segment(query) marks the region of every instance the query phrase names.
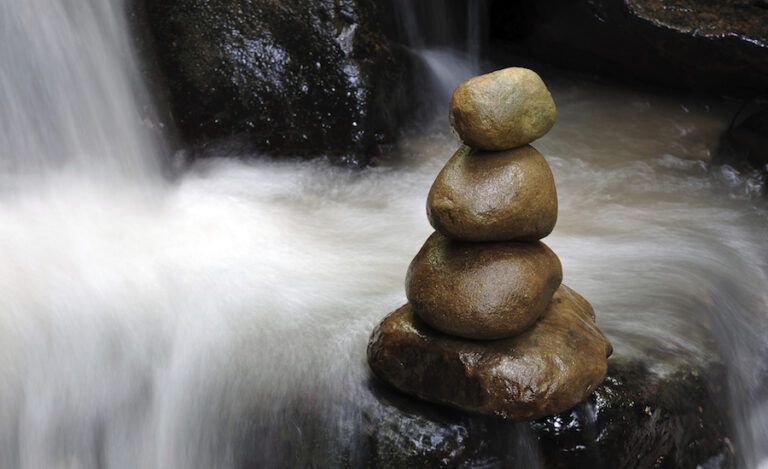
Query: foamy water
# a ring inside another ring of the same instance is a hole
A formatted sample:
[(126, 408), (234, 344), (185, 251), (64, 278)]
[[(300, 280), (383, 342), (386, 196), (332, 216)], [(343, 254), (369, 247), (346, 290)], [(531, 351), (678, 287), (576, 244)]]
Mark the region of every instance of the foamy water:
[[(241, 465), (244, 451), (253, 460), (274, 465), (316, 446), (320, 434), (329, 468), (355, 448), (364, 409), (376, 401), (368, 389), (364, 350), (370, 330), (379, 319), (404, 302), (403, 281), (408, 263), (430, 231), (423, 208), (430, 183), (458, 143), (441, 133), (404, 141), (401, 164), (355, 172), (316, 162), (237, 161), (223, 158), (201, 162), (175, 182), (164, 186), (135, 184), (103, 187), (63, 176), (0, 201), (0, 467), (220, 467)], [(554, 167), (562, 213), (554, 234), (545, 241), (562, 257), (566, 282), (590, 299), (619, 356), (647, 356), (661, 372), (679, 362), (704, 363), (722, 356), (732, 368), (739, 442), (753, 465), (764, 455), (765, 421), (762, 387), (766, 349), (765, 209), (761, 200), (748, 199), (744, 185), (729, 189), (717, 174), (709, 174), (702, 165), (726, 119), (698, 103), (678, 103), (632, 92), (564, 82), (556, 84), (554, 93), (561, 110), (557, 128), (537, 145)], [(243, 435), (260, 435), (256, 441), (242, 441)], [(286, 454), (285, 441), (299, 446)]]

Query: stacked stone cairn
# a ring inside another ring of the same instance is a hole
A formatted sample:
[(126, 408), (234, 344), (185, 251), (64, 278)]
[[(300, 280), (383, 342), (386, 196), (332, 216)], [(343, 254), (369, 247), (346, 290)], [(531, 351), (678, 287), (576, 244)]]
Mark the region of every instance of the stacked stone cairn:
[(463, 143), (439, 174), (428, 195), (428, 218), (435, 230), (410, 265), (406, 281), (407, 304), (386, 317), (373, 331), (368, 348), (369, 365), (379, 378), (402, 391), (425, 400), (474, 412), (518, 420), (530, 420), (565, 411), (586, 399), (604, 379), (612, 347), (597, 326), (592, 306), (579, 294), (562, 284), (561, 264), (555, 253), (539, 240), (551, 233), (557, 220), (557, 198), (553, 175), (544, 157), (529, 144), (547, 133), (555, 123), (556, 109), (549, 91), (537, 73), (524, 68), (510, 68), (470, 79), (456, 88), (450, 106), (450, 122)]

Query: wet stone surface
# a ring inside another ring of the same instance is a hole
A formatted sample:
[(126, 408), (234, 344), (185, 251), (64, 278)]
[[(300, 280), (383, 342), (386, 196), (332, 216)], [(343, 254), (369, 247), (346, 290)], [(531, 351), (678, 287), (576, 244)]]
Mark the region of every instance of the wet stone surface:
[(462, 144), (438, 175), (429, 193), (427, 205), (428, 218), (434, 228), (452, 239), (474, 242), (523, 240), (530, 241), (542, 239), (551, 233), (557, 221), (558, 205), (555, 183), (550, 167), (544, 157), (533, 147), (528, 145), (501, 152), (478, 152)]
[(365, 165), (377, 153), (379, 146), (394, 141), (400, 120), (408, 105), (406, 97), (409, 59), (403, 49), (389, 41), (379, 27), (380, 6), (370, 0), (272, 2), (263, 0), (136, 0), (148, 27), (152, 51), (166, 86), (174, 119), (185, 141), (200, 145), (223, 139), (236, 141), (247, 154), (262, 151), (285, 156), (326, 155), (334, 161), (352, 165)]
[(463, 141), (472, 148), (492, 151), (507, 150), (528, 144), (546, 134), (554, 125), (557, 115), (555, 104), (546, 86), (538, 75), (533, 70), (513, 67), (474, 77), (460, 84), (453, 93), (450, 105), (450, 121), (452, 126)]
[(545, 311), (562, 280), (561, 260), (542, 242), (528, 243), (509, 242), (489, 243), (467, 243), (450, 240), (436, 231), (427, 240), (410, 265), (406, 276), (406, 293), (415, 313), (424, 321), (436, 329), (454, 336), (475, 339), (499, 339), (515, 336), (532, 327)]
[(549, 64), (634, 80), (682, 88), (750, 95), (767, 93), (768, 89), (768, 5), (765, 0), (602, 0), (581, 1), (561, 0), (528, 0), (514, 1), (498, 0), (491, 3), (490, 18), (493, 36), (506, 42), (514, 52), (544, 60)]
[(593, 308), (577, 293), (563, 285), (559, 288), (542, 318), (526, 332), (511, 338), (493, 341), (476, 341), (457, 338), (436, 331), (417, 318), (408, 304), (386, 317), (374, 330), (368, 348), (369, 365), (376, 376), (404, 392), (432, 402), (440, 403), (467, 411), (517, 420), (529, 420), (560, 412), (584, 401), (602, 382), (606, 374), (606, 357), (612, 353), (612, 347), (595, 323)]
[(665, 377), (650, 372), (641, 361), (618, 358), (610, 360), (607, 379), (585, 403), (555, 416), (528, 423), (515, 423), (489, 417), (477, 416), (418, 402), (395, 392), (377, 381), (370, 384), (382, 404), (365, 414), (368, 438), (367, 467), (479, 467), (490, 468), (513, 467), (577, 468), (693, 468), (699, 466), (715, 468), (734, 468), (736, 459), (720, 409), (712, 403), (724, 390), (710, 384), (718, 382), (720, 369), (716, 366), (706, 374), (693, 368), (683, 368)]

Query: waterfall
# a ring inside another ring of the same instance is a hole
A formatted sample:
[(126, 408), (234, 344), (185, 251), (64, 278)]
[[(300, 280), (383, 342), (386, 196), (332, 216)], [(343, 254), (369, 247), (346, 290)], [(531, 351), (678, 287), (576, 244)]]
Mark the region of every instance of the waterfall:
[(472, 63), (473, 68), (476, 72), (480, 72), (483, 56), (485, 50), (488, 31), (488, 0), (469, 0), (467, 3), (467, 37), (466, 41), (467, 45), (467, 53)]
[(398, 36), (429, 69), (436, 94), (435, 99), (441, 103), (445, 103), (457, 84), (483, 71), (482, 62), (488, 35), (487, 16), (489, 0), (463, 0), (459, 1), (441, 0), (392, 0), (392, 6), (397, 23)]
[(17, 176), (37, 177), (70, 171), (102, 180), (153, 174), (158, 168), (158, 147), (141, 116), (147, 102), (130, 39), (122, 0), (0, 0), (0, 161), (0, 191), (21, 183)]

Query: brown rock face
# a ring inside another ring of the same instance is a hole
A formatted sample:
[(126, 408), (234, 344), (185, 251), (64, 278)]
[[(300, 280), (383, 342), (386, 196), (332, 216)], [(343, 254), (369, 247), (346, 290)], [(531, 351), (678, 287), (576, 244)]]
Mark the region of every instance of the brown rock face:
[(510, 52), (545, 60), (550, 64), (602, 75), (610, 75), (654, 84), (727, 95), (742, 94), (748, 97), (766, 95), (768, 86), (768, 0), (521, 0), (492, 2), (489, 17), (493, 36), (504, 42), (497, 44)]
[(552, 127), (556, 119), (556, 110), (554, 102), (548, 90), (538, 74), (526, 68), (509, 68), (472, 78), (458, 86), (454, 92), (450, 105), (450, 122), (462, 140), (472, 148), (495, 151), (509, 149), (530, 143), (546, 134)]
[(453, 239), (474, 242), (519, 240), (530, 241), (544, 238), (552, 232), (557, 220), (558, 205), (555, 183), (551, 170), (543, 156), (533, 147), (527, 145), (512, 150), (490, 153), (477, 151), (465, 146), (460, 147), (439, 174), (430, 191), (427, 204), (427, 212), (430, 222), (435, 229)]
[(603, 380), (607, 370), (607, 357), (613, 351), (610, 344), (595, 324), (593, 311), (588, 302), (568, 287), (562, 286), (555, 295), (543, 317), (529, 330), (517, 337), (491, 342), (475, 342), (452, 337), (433, 330), (414, 315), (410, 303), (389, 315), (373, 332), (368, 348), (368, 360), (373, 371), (378, 377), (404, 392), (429, 401), (448, 405), (468, 411), (514, 419), (528, 420), (565, 411), (588, 397)]
[(474, 339), (500, 339), (518, 334), (532, 326), (543, 313), (562, 280), (562, 270), (559, 258), (542, 242), (526, 243), (507, 242), (499, 243), (466, 243), (454, 241), (437, 232), (430, 236), (409, 267), (406, 280), (406, 294), (416, 314), (429, 325), (448, 334)]

